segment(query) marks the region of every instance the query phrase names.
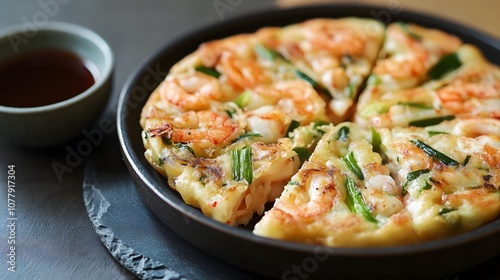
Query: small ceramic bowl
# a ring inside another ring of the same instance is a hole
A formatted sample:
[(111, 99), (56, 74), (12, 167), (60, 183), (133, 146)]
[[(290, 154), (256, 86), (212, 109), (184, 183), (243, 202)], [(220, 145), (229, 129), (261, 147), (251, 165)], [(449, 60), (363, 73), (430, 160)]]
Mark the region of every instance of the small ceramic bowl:
[[(15, 26), (0, 31), (0, 64), (10, 61), (15, 57), (30, 52), (47, 50), (69, 52), (78, 57), (83, 61), (91, 62), (95, 67), (94, 83), (87, 89), (68, 99), (50, 104), (33, 107), (17, 107), (0, 105), (0, 140), (6, 142), (17, 145), (33, 147), (44, 147), (61, 145), (76, 137), (98, 117), (105, 107), (108, 101), (112, 86), (114, 66), (114, 56), (110, 47), (101, 37), (91, 30), (74, 24), (58, 22), (52, 22), (38, 28), (28, 29), (26, 25)], [(0, 94), (2, 94), (2, 87), (0, 83)], [(64, 83), (63, 78), (60, 83)]]

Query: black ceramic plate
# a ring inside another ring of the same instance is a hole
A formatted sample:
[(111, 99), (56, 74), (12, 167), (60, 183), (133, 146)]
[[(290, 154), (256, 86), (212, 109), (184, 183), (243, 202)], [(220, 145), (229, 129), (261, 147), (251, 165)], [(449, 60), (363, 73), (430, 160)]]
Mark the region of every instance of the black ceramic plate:
[(173, 64), (196, 49), (202, 42), (244, 32), (252, 32), (262, 26), (280, 26), (318, 17), (344, 17), (349, 16), (375, 18), (387, 23), (395, 21), (413, 22), (424, 26), (437, 28), (459, 36), (465, 42), (478, 46), (490, 61), (500, 65), (500, 42), (496, 39), (461, 25), (430, 16), (404, 11), (397, 13), (377, 7), (344, 5), (304, 7), (285, 10), (270, 10), (237, 18), (213, 25), (178, 39), (160, 49), (156, 54), (149, 58), (130, 76), (121, 93), (118, 111), (118, 133), (125, 161), (140, 194), (144, 201), (155, 214), (174, 231), (192, 244), (216, 257), (249, 271), (276, 278), (289, 279), (314, 279), (323, 278), (334, 279), (357, 278), (439, 278), (472, 267), (500, 254), (500, 219), (496, 220), (476, 230), (455, 237), (413, 245), (384, 248), (331, 248), (273, 240), (253, 235), (249, 229), (228, 226), (206, 217), (198, 210), (185, 204), (179, 195), (167, 186), (167, 181), (153, 169), (145, 159), (139, 123), (140, 112), (149, 95), (162, 79)]

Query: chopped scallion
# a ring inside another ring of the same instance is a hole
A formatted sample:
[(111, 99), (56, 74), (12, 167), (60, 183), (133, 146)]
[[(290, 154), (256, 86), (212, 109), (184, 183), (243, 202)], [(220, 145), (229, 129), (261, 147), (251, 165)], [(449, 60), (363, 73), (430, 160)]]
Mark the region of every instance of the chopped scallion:
[(303, 147), (296, 147), (292, 150), (295, 151), (299, 157), (300, 161), (303, 162), (304, 162), (310, 157), (311, 153), (307, 148)]
[(452, 208), (442, 208), (440, 209), (439, 210), (439, 215), (443, 215), (457, 210), (458, 209)]
[(236, 112), (236, 110), (234, 109), (230, 110), (226, 110), (224, 111), (228, 114), (229, 118), (232, 118), (233, 116)]
[(465, 159), (464, 160), (463, 164), (462, 164), (464, 167), (469, 163), (471, 156), (472, 155), (467, 155)]
[(254, 49), (257, 54), (263, 58), (267, 60), (272, 60), (270, 61), (277, 59), (281, 59), (286, 62), (288, 62), (288, 60), (279, 52), (275, 50), (269, 49), (264, 46), (261, 44), (257, 44)]
[(399, 102), (396, 104), (400, 105), (412, 107), (422, 109), (433, 109), (433, 107), (422, 103), (414, 102)]
[(425, 181), (425, 184), (422, 188), (422, 190), (429, 190), (433, 187), (432, 186), (428, 181)]
[(249, 91), (245, 91), (239, 96), (238, 96), (234, 102), (235, 102), (237, 106), (243, 109), (248, 103), (250, 100), (252, 93)]
[(362, 172), (362, 171), (357, 163), (355, 158), (353, 152), (350, 153), (345, 156), (341, 158), (347, 166), (356, 176), (359, 180), (364, 180), (365, 178)]
[(423, 170), (418, 170), (410, 172), (407, 176), (406, 181), (402, 187), (402, 194), (403, 196), (406, 195), (407, 191), (407, 187), (410, 182), (416, 179), (422, 175), (430, 172), (430, 170), (428, 169), (421, 169)]
[(196, 156), (194, 150), (188, 145), (184, 143), (179, 143), (174, 146), (179, 149), (183, 148), (188, 150), (193, 156)]
[(349, 83), (348, 88), (349, 86), (349, 93), (348, 97), (352, 98), (353, 96), (354, 98), (355, 92), (356, 85), (352, 83)]
[(171, 140), (166, 137), (167, 136), (162, 136), (161, 138), (163, 143), (167, 145), (172, 145), (172, 144)]
[(372, 127), (371, 126), (372, 138), (372, 143), (373, 151), (378, 153), (382, 150), (380, 150), (381, 142), (381, 137), (379, 133)]
[(202, 73), (209, 75), (213, 77), (218, 78), (221, 76), (221, 73), (216, 70), (216, 69), (204, 66), (197, 66), (199, 67), (195, 67), (195, 70)]
[(231, 155), (232, 171), (233, 179), (237, 181), (246, 180), (250, 184), (252, 183), (253, 179), (252, 151), (251, 147), (245, 147), (239, 150), (232, 150)]
[(428, 131), (428, 133), (430, 137), (440, 134), (448, 134), (447, 132), (437, 131)]
[(309, 83), (315, 88), (318, 86), (318, 83), (313, 79), (306, 74), (299, 70), (295, 70), (295, 72), (296, 76), (308, 82)]
[(432, 118), (417, 120), (408, 122), (410, 126), (421, 127), (425, 127), (429, 126), (436, 125), (444, 121), (451, 120), (455, 119), (455, 116), (452, 115), (446, 116)]
[(329, 94), (329, 91), (313, 79), (303, 72), (299, 70), (295, 70), (295, 75), (300, 78), (304, 80), (310, 84), (316, 91), (327, 93)]
[(251, 132), (247, 132), (237, 137), (236, 139), (232, 140), (232, 143), (234, 143), (244, 139), (251, 138), (262, 137), (262, 135), (258, 133)]
[(346, 141), (348, 140), (349, 128), (350, 127), (344, 126), (340, 128), (339, 131), (337, 140)]
[(344, 54), (343, 56), (342, 54), (341, 61), (341, 65), (344, 69), (346, 68), (354, 62), (353, 57), (349, 54)]
[(296, 129), (296, 128), (300, 126), (300, 122), (295, 120), (292, 120), (285, 134), (285, 136), (288, 136), (289, 133)]
[(423, 38), (418, 34), (412, 31), (410, 25), (404, 22), (400, 22), (397, 24), (399, 24), (409, 37), (413, 38), (414, 39), (419, 41)]
[(438, 79), (440, 78), (447, 73), (456, 69), (460, 67), (462, 64), (459, 57), (457, 53), (450, 53), (450, 54), (443, 56), (440, 61), (429, 70), (428, 75), (431, 79)]
[(349, 177), (346, 178), (347, 200), (347, 204), (350, 209), (353, 213), (362, 215), (365, 219), (373, 223), (377, 223), (377, 221), (370, 210), (367, 206), (364, 200), (360, 191), (356, 185), (354, 180)]
[(330, 124), (329, 122), (321, 121), (316, 121), (313, 123), (313, 127), (316, 129), (317, 127)]
[(448, 166), (455, 166), (460, 164), (455, 160), (440, 152), (436, 150), (430, 146), (418, 140), (410, 140), (411, 144), (412, 143), (418, 148), (422, 150), (428, 155), (438, 160), (442, 163)]
[(373, 74), (371, 75), (370, 75), (368, 79), (367, 84), (372, 85), (378, 85), (382, 82), (380, 78), (377, 75)]

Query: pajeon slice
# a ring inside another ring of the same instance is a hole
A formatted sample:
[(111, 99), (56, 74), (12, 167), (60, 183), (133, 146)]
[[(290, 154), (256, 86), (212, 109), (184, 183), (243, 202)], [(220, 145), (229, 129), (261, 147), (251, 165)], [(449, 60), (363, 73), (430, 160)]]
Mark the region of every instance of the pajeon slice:
[(431, 127), (421, 128), (412, 127), (406, 128), (383, 129), (379, 130), (381, 138), (381, 147), (397, 185), (401, 186), (406, 208), (410, 215), (416, 233), (421, 240), (430, 240), (445, 237), (474, 229), (498, 217), (500, 210), (500, 121), (493, 119), (458, 119)]
[[(275, 199), (281, 192), (292, 175), (296, 173), (301, 162), (317, 141), (321, 133), (315, 126), (316, 117), (321, 115), (322, 110), (316, 110), (309, 115), (306, 111), (316, 108), (314, 104), (305, 103), (305, 108), (292, 106), (295, 102), (288, 102), (286, 96), (262, 106), (241, 108), (234, 102), (220, 102), (212, 101), (208, 110), (190, 111), (175, 113), (177, 109), (164, 100), (158, 90), (152, 94), (143, 111), (141, 122), (144, 128), (143, 137), (146, 158), (151, 165), (168, 179), (168, 185), (178, 192), (186, 203), (201, 209), (204, 214), (218, 221), (232, 225), (246, 224), (255, 213), (261, 214), (266, 203)], [(311, 99), (324, 103), (311, 86), (302, 81), (297, 81), (311, 91)], [(252, 104), (257, 95), (251, 95), (248, 103)], [(301, 121), (312, 124), (301, 127)], [(285, 137), (293, 134), (293, 140)], [(272, 89), (279, 92), (280, 87)]]
[[(193, 53), (177, 63), (150, 97), (142, 111), (141, 120), (146, 158), (155, 169), (168, 179), (169, 186), (178, 191), (185, 202), (200, 209), (208, 216), (218, 221), (232, 225), (246, 224), (254, 213), (262, 214), (266, 202), (273, 201), (281, 192), (284, 186), (313, 148), (320, 135), (314, 124), (326, 122), (325, 102), (311, 84), (295, 76), (286, 74), (288, 62), (286, 67), (275, 66), (257, 50), (263, 45), (255, 34), (242, 34), (206, 43)], [(288, 138), (292, 134), (294, 139)]]
[(444, 120), (450, 120), (456, 117), (481, 117), (500, 118), (500, 68), (489, 63), (475, 46), (463, 45), (455, 52), (444, 57), (436, 67), (431, 69), (435, 78), (415, 88), (400, 90), (390, 90), (376, 94), (369, 90), (361, 97), (355, 117), (357, 123), (366, 126), (380, 127), (413, 126), (426, 126), (436, 124)]
[[(186, 203), (201, 209), (204, 214), (218, 221), (232, 225), (246, 224), (255, 213), (261, 214), (266, 203), (275, 199), (279, 195), (290, 178), (298, 169), (305, 150), (311, 149), (318, 137), (319, 130), (314, 127), (315, 116), (319, 111), (310, 116), (306, 114), (294, 116), (294, 111), (286, 114), (279, 101), (274, 105), (269, 104), (252, 110), (242, 109), (234, 102), (221, 102), (211, 101), (209, 110), (176, 112), (176, 108), (163, 99), (160, 90), (155, 90), (143, 110), (141, 122), (144, 128), (143, 137), (146, 158), (153, 167), (168, 179), (168, 185), (178, 192)], [(311, 125), (294, 128), (292, 124), (300, 125), (301, 122), (293, 123), (293, 118), (310, 117)], [(295, 139), (286, 138), (289, 129)], [(314, 91), (306, 82), (298, 81), (304, 85)], [(289, 106), (286, 110), (293, 110), (294, 106)], [(310, 104), (305, 107), (315, 108)], [(316, 99), (323, 102), (318, 96)]]
[[(423, 87), (434, 90), (436, 93), (443, 108), (455, 115), (468, 117), (473, 116), (500, 119), (500, 67), (488, 62), (477, 47), (470, 45), (464, 45), (445, 59), (442, 70), (436, 71), (436, 78), (424, 84)], [(456, 69), (448, 68), (454, 64), (456, 65), (461, 64)]]
[(419, 240), (412, 227), (411, 217), (405, 208), (400, 189), (390, 175), (389, 169), (383, 164), (381, 155), (375, 151), (379, 149), (378, 137), (372, 138), (372, 133), (351, 123), (342, 123), (334, 127), (331, 127), (319, 142), (315, 150), (309, 159), (292, 178), (273, 206), (256, 225), (253, 232), (258, 235), (266, 237), (290, 241), (331, 246), (357, 247), (366, 246), (385, 246), (412, 243)]
[(427, 28), (411, 23), (398, 22), (387, 25), (385, 40), (368, 82), (368, 86), (377, 86), (378, 91), (384, 92), (388, 90), (395, 90), (412, 88), (417, 86), (429, 79), (429, 71), (445, 56), (456, 51), (462, 44), (461, 40), (457, 37), (437, 29)]
[(276, 60), (288, 62), (295, 77), (307, 81), (328, 100), (329, 116), (333, 122), (337, 123), (347, 118), (357, 97), (358, 91), (370, 72), (382, 44), (384, 36), (384, 25), (375, 20), (356, 18), (343, 18), (337, 19), (319, 18), (287, 26), (280, 29), (272, 28), (262, 29), (257, 33), (261, 39), (263, 47), (276, 55)]
[[(398, 22), (389, 24), (387, 28), (384, 43), (370, 75), (357, 103), (357, 109), (354, 118), (356, 123), (366, 126), (378, 126), (370, 123), (371, 118), (386, 113), (392, 105), (400, 106), (399, 102), (408, 103), (428, 103), (425, 108), (434, 106), (432, 92), (411, 91), (431, 78), (429, 74), (433, 68), (446, 56), (457, 51), (462, 44), (461, 39), (437, 29), (427, 28), (415, 24)], [(407, 112), (408, 116), (416, 113), (412, 111), (416, 106), (410, 107), (403, 105), (396, 110)], [(388, 126), (407, 125), (407, 121), (403, 119), (400, 124), (388, 124)], [(429, 112), (417, 112), (425, 114)], [(381, 123), (378, 127), (384, 127)]]
[(226, 148), (225, 152), (214, 158), (196, 157), (191, 149), (187, 145), (173, 144), (160, 137), (151, 137), (144, 140), (147, 149), (145, 156), (155, 169), (168, 178), (168, 185), (178, 192), (187, 204), (199, 208), (207, 216), (217, 221), (231, 225), (247, 224), (255, 213), (261, 214), (264, 210), (265, 203), (272, 201), (279, 195), (287, 181), (297, 171), (300, 161), (297, 155), (292, 149), (292, 142), (288, 139), (283, 139), (273, 144), (266, 144), (259, 142), (240, 141)]

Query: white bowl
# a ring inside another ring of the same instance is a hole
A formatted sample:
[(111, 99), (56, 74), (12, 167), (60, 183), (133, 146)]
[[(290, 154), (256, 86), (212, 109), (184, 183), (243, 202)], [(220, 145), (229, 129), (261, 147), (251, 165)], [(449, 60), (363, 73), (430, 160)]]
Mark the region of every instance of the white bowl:
[(105, 40), (89, 29), (73, 24), (58, 22), (53, 22), (36, 29), (27, 30), (25, 25), (14, 26), (0, 31), (0, 64), (19, 54), (45, 49), (67, 51), (77, 55), (82, 59), (90, 61), (95, 65), (100, 74), (95, 78), (95, 82), (90, 88), (71, 98), (53, 104), (35, 107), (10, 107), (0, 105), (0, 140), (6, 142), (17, 145), (33, 147), (43, 147), (61, 145), (76, 137), (98, 117), (105, 107), (111, 92), (114, 67), (114, 56), (110, 47)]

